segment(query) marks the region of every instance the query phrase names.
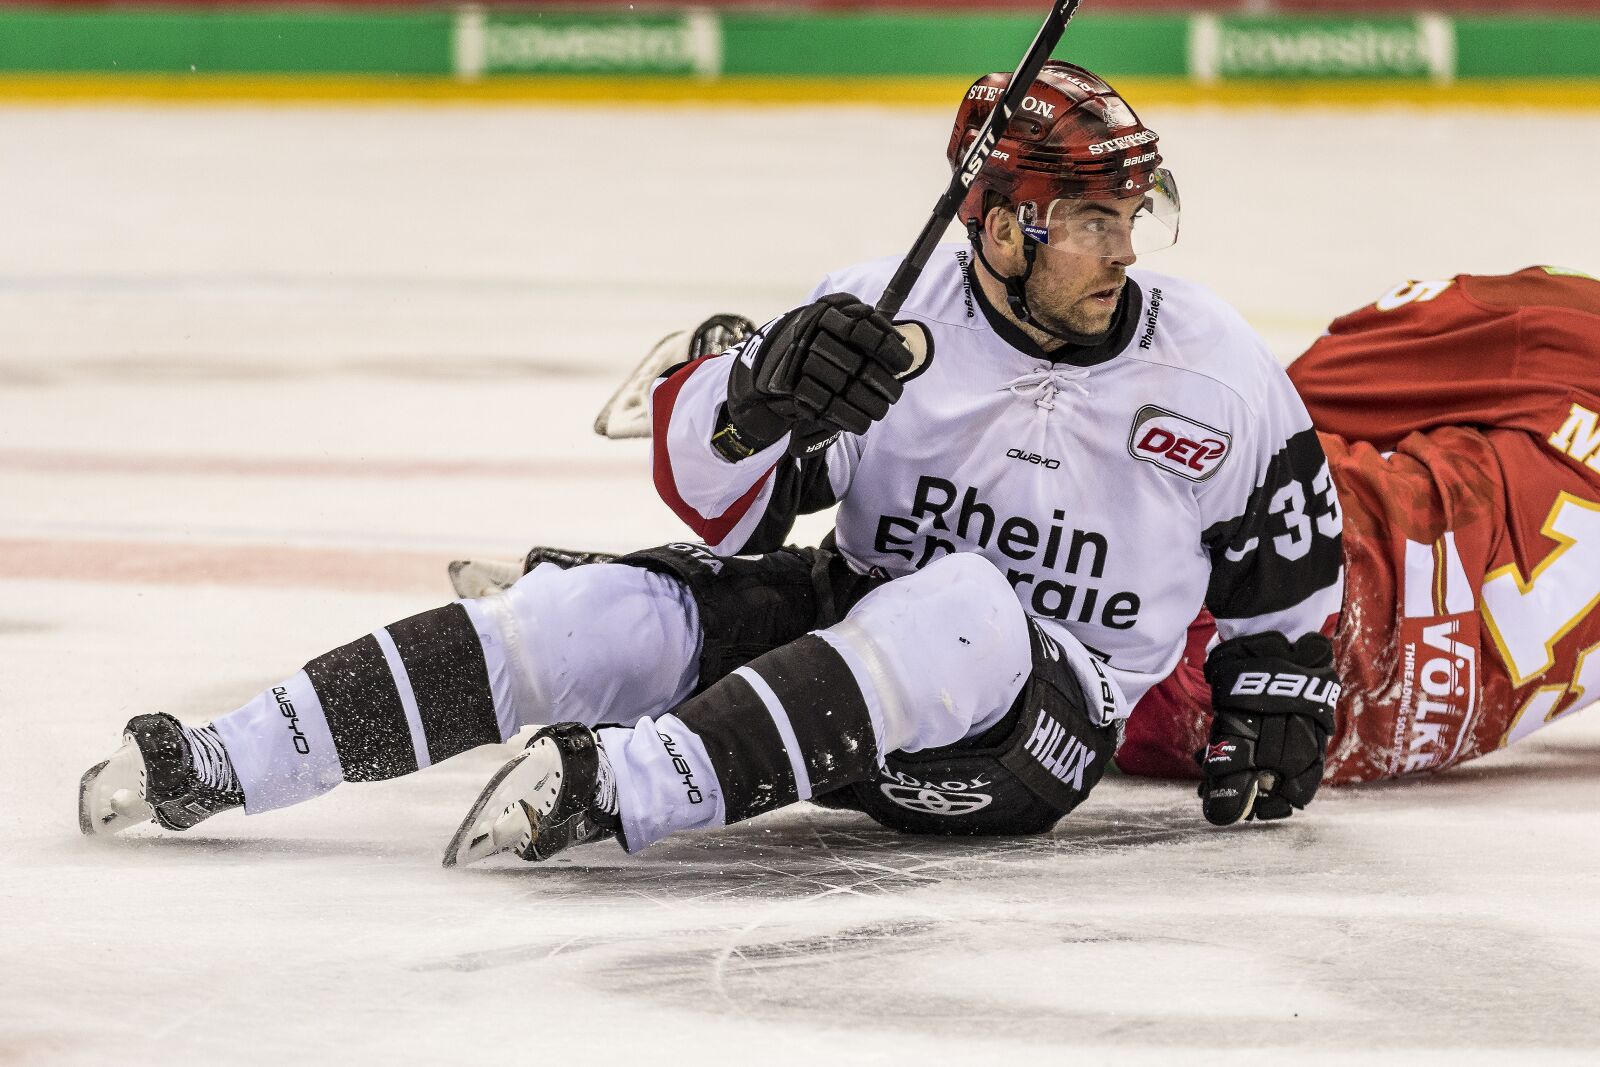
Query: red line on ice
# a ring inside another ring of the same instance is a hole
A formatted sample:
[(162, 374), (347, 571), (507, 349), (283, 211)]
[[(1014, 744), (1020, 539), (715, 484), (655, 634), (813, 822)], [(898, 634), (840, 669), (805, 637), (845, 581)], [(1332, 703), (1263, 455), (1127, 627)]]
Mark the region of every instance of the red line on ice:
[(638, 458), (601, 459), (495, 460), (370, 457), (360, 458), (307, 457), (233, 457), (25, 450), (0, 450), (0, 470), (40, 473), (322, 478), (514, 478), (545, 479), (640, 478), (646, 473), (646, 465)]
[(436, 593), (441, 604), (452, 598), (445, 572), (446, 554), (384, 549), (353, 549), (336, 547), (265, 545), (228, 545), (158, 542), (0, 538), (0, 580), (44, 580), (187, 586), (202, 585), (304, 589), (347, 592)]

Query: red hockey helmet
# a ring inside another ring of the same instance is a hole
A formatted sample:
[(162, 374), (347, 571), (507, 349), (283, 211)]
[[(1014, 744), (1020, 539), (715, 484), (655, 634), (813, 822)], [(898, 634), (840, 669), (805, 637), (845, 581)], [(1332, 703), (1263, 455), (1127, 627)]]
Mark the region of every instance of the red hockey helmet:
[[(1085, 223), (1081, 201), (1145, 197), (1145, 203), (1125, 238), (1137, 254), (1165, 247), (1177, 239), (1179, 204), (1175, 179), (1162, 165), (1157, 136), (1103, 79), (1080, 67), (1058, 60), (1047, 62), (959, 209), (958, 216), (970, 231), (982, 226), (986, 193), (994, 193), (1017, 214), (1025, 233), (1042, 244), (1088, 254), (1110, 254), (1105, 247), (1116, 235)], [(986, 75), (973, 83), (960, 106), (946, 153), (952, 167), (957, 166), (1012, 77), (1003, 72)]]

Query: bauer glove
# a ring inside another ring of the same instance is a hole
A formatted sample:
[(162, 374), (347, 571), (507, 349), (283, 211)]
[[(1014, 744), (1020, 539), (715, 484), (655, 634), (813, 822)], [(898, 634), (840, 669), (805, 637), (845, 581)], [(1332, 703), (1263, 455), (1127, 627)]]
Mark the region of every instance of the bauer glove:
[(734, 459), (765, 449), (788, 433), (794, 434), (788, 451), (799, 456), (818, 451), (841, 432), (862, 433), (900, 398), (903, 387), (897, 376), (911, 369), (914, 357), (889, 319), (848, 293), (835, 293), (783, 315), (756, 340), (753, 358), (741, 355), (731, 371), (726, 411), (732, 434), (721, 428), (714, 440), (722, 454)]
[(1307, 634), (1292, 644), (1278, 631), (1239, 637), (1217, 645), (1204, 665), (1215, 714), (1206, 750), (1196, 755), (1203, 773), (1199, 791), (1206, 820), (1221, 827), (1245, 819), (1283, 819), (1310, 803), (1320, 783), (1328, 741), (1335, 724), (1334, 711), (1340, 689), (1334, 669), (1331, 642), (1321, 634)]

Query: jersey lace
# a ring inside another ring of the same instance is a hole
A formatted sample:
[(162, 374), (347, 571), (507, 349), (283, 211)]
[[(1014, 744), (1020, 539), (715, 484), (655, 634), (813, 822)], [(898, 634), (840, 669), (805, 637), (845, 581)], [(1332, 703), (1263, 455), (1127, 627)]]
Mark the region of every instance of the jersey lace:
[(1090, 374), (1089, 369), (1060, 366), (1053, 366), (1047, 369), (1031, 372), (1015, 377), (1000, 387), (1021, 398), (1031, 400), (1037, 408), (1048, 411), (1054, 410), (1056, 396), (1070, 388), (1087, 397), (1088, 391), (1081, 382)]

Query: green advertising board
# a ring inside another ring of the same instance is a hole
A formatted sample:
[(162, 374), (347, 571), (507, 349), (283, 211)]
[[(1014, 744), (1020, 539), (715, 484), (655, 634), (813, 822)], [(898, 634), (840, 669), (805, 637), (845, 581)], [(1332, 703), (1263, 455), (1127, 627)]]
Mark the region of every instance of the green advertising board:
[(715, 14), (706, 9), (633, 12), (491, 11), (471, 7), (462, 11), (455, 22), (453, 48), (456, 72), (465, 77), (501, 74), (616, 74), (715, 76), (723, 67), (722, 23)]
[(399, 11), (232, 9), (203, 10), (118, 8), (100, 10), (0, 9), (0, 71), (115, 74), (160, 73), (217, 74), (314, 72), (333, 74), (384, 72), (395, 74), (447, 74), (450, 69), (449, 39), (455, 15), (447, 10)]
[(1202, 83), (1233, 79), (1270, 79), (1421, 78), (1447, 80), (1454, 75), (1455, 45), (1451, 21), (1438, 16), (1351, 19), (1226, 16), (1195, 16), (1190, 23), (1190, 73)]
[[(283, 96), (320, 79), (327, 94), (512, 95), (521, 84), (527, 93), (582, 98), (573, 86), (589, 78), (590, 90), (634, 97), (799, 100), (886, 99), (906, 85), (902, 99), (946, 100), (951, 82), (1010, 67), (1038, 26), (1035, 16), (1017, 12), (774, 10), (718, 11), (710, 7), (512, 8), (471, 5), (423, 8), (227, 7), (0, 8), (0, 68), (16, 94), (44, 94), (53, 75), (60, 93), (115, 91), (115, 80), (144, 76), (152, 92), (204, 94), (204, 78), (257, 78), (253, 92), (273, 93), (268, 79), (281, 78)], [(1116, 79), (1149, 78), (1191, 98), (1203, 87), (1216, 99), (1357, 99), (1370, 84), (1409, 84), (1413, 99), (1455, 98), (1502, 102), (1494, 82), (1517, 78), (1549, 100), (1600, 100), (1600, 18), (1536, 16), (1447, 17), (1442, 15), (1344, 17), (1091, 13), (1076, 17), (1056, 53)]]

